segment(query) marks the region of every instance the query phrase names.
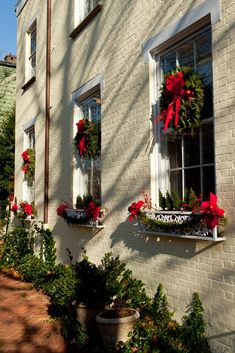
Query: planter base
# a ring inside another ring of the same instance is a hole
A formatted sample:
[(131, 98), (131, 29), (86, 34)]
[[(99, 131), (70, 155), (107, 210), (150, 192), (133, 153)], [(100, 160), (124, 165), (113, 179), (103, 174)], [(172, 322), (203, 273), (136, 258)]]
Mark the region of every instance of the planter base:
[(126, 312), (128, 312), (128, 316), (115, 318), (112, 314), (115, 311), (112, 309), (107, 310), (109, 311), (105, 311), (96, 316), (96, 320), (103, 342), (106, 353), (113, 353), (116, 349), (119, 341), (125, 342), (129, 339), (128, 334), (133, 330), (133, 326), (139, 317), (139, 312), (133, 309), (125, 309)]

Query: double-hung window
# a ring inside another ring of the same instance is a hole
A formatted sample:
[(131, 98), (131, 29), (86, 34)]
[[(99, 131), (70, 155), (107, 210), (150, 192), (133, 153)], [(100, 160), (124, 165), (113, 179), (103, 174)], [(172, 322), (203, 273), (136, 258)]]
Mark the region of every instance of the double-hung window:
[(204, 85), (204, 107), (201, 113), (201, 123), (199, 129), (195, 130), (193, 134), (185, 134), (180, 138), (171, 134), (164, 134), (162, 124), (157, 124), (156, 138), (158, 147), (157, 176), (159, 189), (164, 192), (168, 191), (172, 192), (176, 192), (179, 196), (183, 197), (186, 189), (192, 188), (197, 194), (201, 194), (204, 199), (208, 197), (210, 191), (215, 193), (215, 173), (214, 150), (213, 113), (213, 88), (212, 65), (211, 40), (211, 29), (208, 27), (194, 35), (189, 37), (166, 50), (155, 57), (156, 63), (156, 79), (157, 87), (156, 91), (160, 97), (160, 89), (161, 83), (168, 74), (177, 67), (189, 66), (200, 75)]
[(36, 22), (35, 20), (28, 30), (26, 34), (26, 81), (36, 75), (36, 60), (37, 40), (37, 27)]
[(95, 200), (101, 202), (101, 96), (100, 89), (95, 89), (83, 98), (79, 99), (79, 97), (75, 102), (75, 123), (82, 119), (87, 119), (92, 122), (95, 126), (98, 134), (98, 148), (99, 152), (98, 155), (93, 158), (89, 159), (84, 158), (80, 158), (78, 151), (76, 151), (76, 161), (75, 190), (75, 199), (78, 194), (82, 196), (87, 195), (92, 195)]
[[(24, 174), (23, 189), (23, 198), (24, 200), (29, 202), (30, 203), (34, 202), (35, 198), (35, 187), (34, 178), (30, 178), (25, 175)], [(24, 150), (30, 149), (34, 151), (35, 151), (35, 130), (34, 126), (32, 126), (24, 131)]]
[(88, 15), (95, 7), (98, 3), (100, 1), (96, 0), (75, 0), (75, 24), (77, 25), (85, 19)]

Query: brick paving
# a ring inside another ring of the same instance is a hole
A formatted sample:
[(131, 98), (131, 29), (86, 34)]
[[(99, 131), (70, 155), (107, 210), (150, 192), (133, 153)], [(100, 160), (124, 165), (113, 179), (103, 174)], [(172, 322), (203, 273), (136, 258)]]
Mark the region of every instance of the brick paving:
[(11, 278), (0, 272), (0, 353), (58, 353), (73, 352), (74, 350), (67, 346), (60, 334), (60, 327), (58, 322), (54, 321), (48, 316), (47, 311), (48, 300), (46, 296), (36, 290), (31, 288), (30, 284)]

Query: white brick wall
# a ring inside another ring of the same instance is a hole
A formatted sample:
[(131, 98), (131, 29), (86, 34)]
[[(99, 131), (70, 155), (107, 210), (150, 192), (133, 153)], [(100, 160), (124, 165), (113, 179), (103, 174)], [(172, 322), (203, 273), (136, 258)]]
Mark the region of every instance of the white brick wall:
[[(139, 198), (141, 190), (150, 191), (150, 158), (151, 144), (149, 82), (149, 66), (143, 62), (142, 43), (166, 26), (183, 17), (186, 12), (204, 2), (189, 0), (153, 1), (149, 0), (119, 1), (105, 0), (103, 10), (73, 41), (69, 36), (73, 28), (73, 1), (61, 0), (53, 0), (52, 34), (51, 122), (50, 127), (50, 150), (49, 225), (57, 239), (58, 258), (63, 261), (66, 257), (66, 247), (70, 248), (75, 259), (80, 256), (81, 247), (85, 247), (91, 260), (98, 262), (105, 252), (112, 251), (123, 259), (139, 278), (145, 282), (150, 294), (154, 294), (159, 282), (163, 283), (167, 291), (170, 303), (180, 317), (194, 290), (198, 292), (204, 304), (208, 328), (209, 340), (214, 352), (235, 353), (235, 280), (234, 276), (235, 264), (235, 231), (233, 223), (235, 219), (234, 178), (235, 163), (234, 86), (235, 29), (233, 22), (235, 18), (235, 0), (221, 0), (221, 20), (212, 27), (213, 45), (213, 59), (216, 156), (216, 185), (221, 207), (225, 208), (229, 221), (226, 241), (220, 244), (212, 244), (190, 240), (158, 238), (147, 238), (134, 235), (135, 228), (133, 224), (127, 222), (127, 206), (133, 201)], [(71, 103), (71, 93), (99, 74), (104, 74), (105, 84), (102, 94), (102, 154), (103, 158), (102, 181), (102, 196), (109, 215), (104, 230), (96, 234), (71, 225), (69, 228), (56, 214), (56, 208), (62, 200), (68, 201), (72, 198), (73, 128), (73, 111)], [(40, 0), (28, 0), (18, 19), (17, 109), (16, 150), (16, 196), (22, 198), (22, 125), (36, 116), (36, 204), (38, 216), (42, 220), (44, 173), (45, 70), (46, 6)], [(35, 14), (39, 14), (37, 81), (23, 94), (21, 88), (24, 81), (24, 32), (27, 28), (27, 23)]]

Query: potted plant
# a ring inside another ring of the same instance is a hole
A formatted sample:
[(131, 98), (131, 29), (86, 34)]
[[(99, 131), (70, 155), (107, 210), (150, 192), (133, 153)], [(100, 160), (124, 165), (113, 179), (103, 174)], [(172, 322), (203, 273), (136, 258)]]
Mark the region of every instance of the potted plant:
[(57, 211), (57, 215), (60, 216), (66, 220), (68, 224), (72, 223), (73, 224), (77, 224), (88, 225), (98, 227), (99, 225), (103, 225), (104, 220), (105, 216), (105, 209), (101, 209), (100, 204), (90, 195), (85, 195), (82, 197), (78, 194), (75, 206), (72, 205), (66, 202), (58, 206)]
[(75, 268), (76, 276), (78, 279), (77, 293), (76, 294), (77, 317), (82, 327), (86, 329), (92, 327), (95, 321), (97, 314), (105, 308), (106, 298), (105, 279), (104, 274), (100, 267), (90, 262), (84, 250), (83, 259), (75, 264)]
[(123, 342), (127, 341), (129, 333), (133, 330), (133, 326), (140, 315), (139, 310), (148, 305), (149, 300), (144, 289), (144, 285), (141, 281), (134, 278), (131, 271), (126, 269), (126, 264), (120, 261), (119, 257), (113, 257), (110, 252), (103, 257), (100, 268), (103, 273), (105, 281), (104, 285), (105, 293), (106, 309), (97, 315), (96, 320), (103, 342), (106, 352), (112, 352), (117, 348), (118, 342), (122, 341)]

